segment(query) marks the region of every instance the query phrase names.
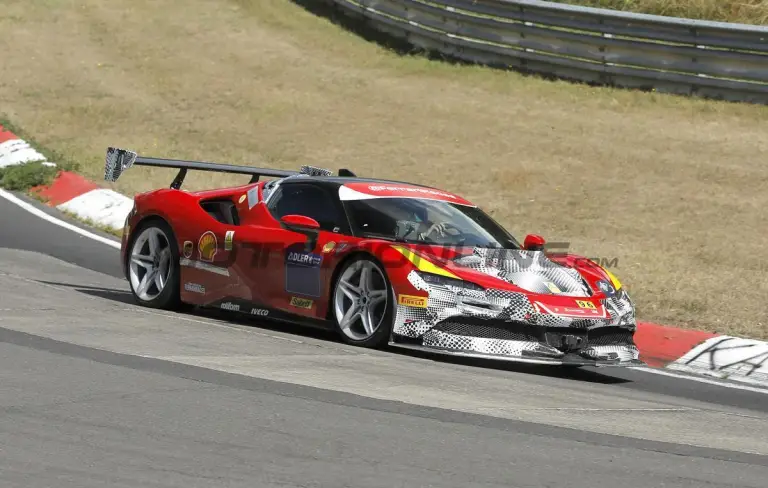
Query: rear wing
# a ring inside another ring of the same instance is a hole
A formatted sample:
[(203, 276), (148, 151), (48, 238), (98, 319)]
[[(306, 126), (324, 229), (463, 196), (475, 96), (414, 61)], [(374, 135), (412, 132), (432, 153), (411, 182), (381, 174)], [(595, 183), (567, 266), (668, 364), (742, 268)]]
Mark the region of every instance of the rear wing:
[[(180, 169), (169, 188), (180, 189), (188, 170), (193, 170), (238, 174), (251, 175), (250, 183), (256, 183), (262, 176), (279, 178), (301, 174), (313, 176), (331, 176), (331, 171), (309, 166), (302, 166), (301, 171), (282, 170), (206, 162), (140, 157), (133, 151), (113, 147), (109, 147), (106, 154), (105, 175), (105, 180), (114, 182), (128, 169), (134, 165), (141, 166), (147, 166)], [(344, 169), (339, 171), (339, 176), (356, 176), (351, 171)]]

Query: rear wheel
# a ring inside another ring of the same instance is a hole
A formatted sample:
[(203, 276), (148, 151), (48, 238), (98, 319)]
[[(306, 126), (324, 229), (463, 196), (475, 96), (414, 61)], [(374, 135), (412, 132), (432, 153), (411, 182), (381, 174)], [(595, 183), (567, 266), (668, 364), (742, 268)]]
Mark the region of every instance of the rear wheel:
[(148, 223), (136, 232), (136, 236), (133, 240), (128, 257), (129, 281), (135, 300), (141, 305), (153, 308), (173, 309), (179, 305), (179, 258), (177, 246), (173, 233), (169, 225), (163, 221), (157, 220)]
[(385, 273), (379, 265), (370, 258), (358, 257), (348, 262), (341, 271), (335, 285), (333, 299), (333, 311), (336, 324), (341, 337), (346, 343), (373, 348), (382, 346), (388, 341), (392, 326), (393, 302), (390, 285)]

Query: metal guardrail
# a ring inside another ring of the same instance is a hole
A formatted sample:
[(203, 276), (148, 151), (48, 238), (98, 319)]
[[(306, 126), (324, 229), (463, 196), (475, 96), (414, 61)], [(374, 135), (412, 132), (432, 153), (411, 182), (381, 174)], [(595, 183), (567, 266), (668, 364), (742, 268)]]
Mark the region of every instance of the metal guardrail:
[(768, 103), (768, 27), (692, 20), (583, 7), (533, 0), (331, 0), (346, 14), (364, 18), (373, 29), (404, 40), (417, 47), (469, 62), (512, 68), (592, 83), (758, 103)]

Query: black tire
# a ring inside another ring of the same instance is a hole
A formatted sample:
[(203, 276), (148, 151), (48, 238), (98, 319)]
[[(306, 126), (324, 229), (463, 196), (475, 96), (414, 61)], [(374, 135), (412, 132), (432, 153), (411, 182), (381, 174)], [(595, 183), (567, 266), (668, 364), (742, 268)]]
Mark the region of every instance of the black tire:
[[(167, 222), (158, 218), (142, 222), (133, 233), (128, 249), (126, 266), (129, 284), (133, 296), (136, 303), (144, 307), (169, 310), (177, 310), (181, 304), (180, 295), (180, 258), (178, 246), (173, 230)], [(137, 292), (132, 262), (132, 256), (135, 252), (134, 247), (146, 231), (158, 231), (166, 241), (170, 255), (168, 274), (165, 284), (158, 294), (148, 299), (141, 298)]]
[[(361, 347), (372, 348), (380, 348), (388, 343), (392, 330), (394, 314), (394, 299), (391, 284), (383, 267), (373, 257), (360, 255), (344, 262), (333, 285), (330, 307), (331, 313), (331, 318), (340, 337), (345, 343)], [(365, 338), (357, 338), (351, 337), (341, 327), (336, 308), (337, 300), (337, 294), (344, 293), (340, 288), (339, 284), (347, 270), (361, 264), (366, 265), (371, 265), (378, 269), (385, 288), (386, 294), (386, 300), (380, 320), (373, 334)]]

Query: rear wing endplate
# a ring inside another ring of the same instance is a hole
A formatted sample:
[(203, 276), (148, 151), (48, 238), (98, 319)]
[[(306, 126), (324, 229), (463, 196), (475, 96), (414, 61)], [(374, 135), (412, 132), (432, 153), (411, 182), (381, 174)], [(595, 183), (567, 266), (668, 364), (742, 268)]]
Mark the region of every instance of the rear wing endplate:
[[(238, 174), (251, 175), (250, 183), (256, 183), (261, 176), (270, 177), (284, 177), (302, 174), (317, 175), (330, 175), (330, 171), (307, 166), (298, 171), (272, 169), (206, 162), (140, 157), (133, 151), (113, 147), (109, 147), (106, 154), (105, 175), (105, 180), (114, 182), (128, 169), (134, 165), (180, 169), (170, 186), (174, 189), (180, 189), (188, 170), (193, 170)], [(352, 172), (345, 170), (340, 170), (348, 173), (348, 176), (355, 176)]]

